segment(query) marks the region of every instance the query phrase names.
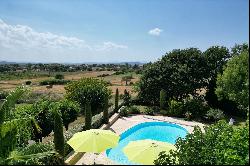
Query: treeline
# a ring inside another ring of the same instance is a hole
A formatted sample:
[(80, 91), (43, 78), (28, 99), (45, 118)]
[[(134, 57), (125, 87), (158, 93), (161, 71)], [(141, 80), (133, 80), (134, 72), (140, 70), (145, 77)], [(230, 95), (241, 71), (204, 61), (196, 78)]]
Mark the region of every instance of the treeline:
[(48, 64), (44, 64), (40, 63), (36, 64), (26, 63), (28, 64), (0, 64), (0, 72), (6, 72), (25, 71), (38, 71), (57, 72), (67, 72), (86, 71), (93, 71), (91, 70), (102, 71), (106, 70), (109, 71), (126, 71), (130, 69), (135, 70), (142, 68), (142, 64), (141, 66), (137, 64), (127, 64), (129, 63), (121, 64), (60, 64), (56, 63)]

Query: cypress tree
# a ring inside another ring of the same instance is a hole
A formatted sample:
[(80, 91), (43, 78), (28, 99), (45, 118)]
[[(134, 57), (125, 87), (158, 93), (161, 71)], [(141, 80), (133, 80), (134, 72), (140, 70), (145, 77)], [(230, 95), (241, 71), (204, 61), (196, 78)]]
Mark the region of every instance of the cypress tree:
[(106, 124), (108, 124), (109, 120), (108, 111), (108, 103), (109, 101), (107, 96), (105, 99), (103, 114), (103, 122)]
[(119, 96), (119, 92), (117, 87), (115, 97), (115, 112), (118, 112), (118, 108)]
[(160, 108), (161, 110), (165, 108), (166, 104), (166, 92), (163, 88), (160, 92)]
[(85, 129), (88, 130), (92, 128), (92, 124), (91, 126), (92, 122), (92, 117), (91, 106), (89, 102), (87, 102), (85, 106)]
[(54, 115), (54, 143), (55, 149), (60, 155), (64, 157), (64, 141), (63, 126), (63, 122), (61, 117), (61, 113), (57, 110), (55, 110), (53, 111)]

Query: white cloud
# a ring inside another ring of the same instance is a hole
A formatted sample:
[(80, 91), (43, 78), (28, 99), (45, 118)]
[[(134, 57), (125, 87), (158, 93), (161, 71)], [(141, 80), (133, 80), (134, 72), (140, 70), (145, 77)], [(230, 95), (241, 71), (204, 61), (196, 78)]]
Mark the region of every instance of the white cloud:
[(150, 35), (157, 36), (161, 35), (159, 34), (164, 30), (157, 28), (153, 28), (155, 29), (151, 29), (148, 33)]
[(91, 47), (84, 42), (86, 41), (73, 37), (69, 37), (53, 34), (49, 32), (43, 33), (38, 32), (27, 26), (23, 25), (14, 25), (14, 26), (6, 24), (3, 20), (0, 19), (0, 45), (7, 48), (17, 48), (15, 47), (33, 48), (37, 47), (42, 48), (58, 48), (62, 47), (71, 48), (80, 48), (82, 47), (91, 49)]
[(127, 49), (128, 47), (129, 46), (117, 44), (112, 42), (104, 42), (101, 46), (97, 46), (96, 49), (98, 51), (108, 51), (118, 49)]
[[(70, 37), (62, 35), (55, 34), (50, 32), (39, 32), (32, 28), (28, 26), (24, 25), (11, 25), (7, 23), (0, 19), (0, 60), (15, 61), (48, 62), (65, 62), (72, 61), (70, 62), (89, 61), (101, 61), (108, 58), (112, 61), (114, 58), (113, 54), (117, 54), (116, 50), (123, 50), (128, 48), (128, 46), (122, 44), (118, 44), (111, 41), (90, 44), (81, 39), (74, 37)], [(109, 50), (109, 54), (104, 54)], [(118, 53), (122, 54), (125, 52), (120, 52)]]

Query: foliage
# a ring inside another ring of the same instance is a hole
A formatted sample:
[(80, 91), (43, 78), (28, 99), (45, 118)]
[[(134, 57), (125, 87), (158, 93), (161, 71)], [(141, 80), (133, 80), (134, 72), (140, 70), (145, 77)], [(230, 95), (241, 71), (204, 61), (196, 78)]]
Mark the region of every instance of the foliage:
[(73, 100), (79, 103), (82, 109), (88, 101), (89, 102), (90, 102), (93, 115), (94, 115), (101, 112), (101, 108), (102, 110), (104, 108), (105, 100), (106, 98), (110, 98), (111, 94), (111, 90), (107, 87), (107, 85), (104, 81), (92, 78), (84, 78), (78, 81), (72, 82), (65, 87), (66, 91), (66, 98)]
[(144, 70), (140, 81), (137, 85), (137, 89), (139, 93), (138, 96), (143, 100), (154, 105), (159, 104), (159, 94), (162, 88), (166, 91), (166, 100), (169, 100), (171, 98), (175, 98), (178, 100), (186, 97), (190, 94), (193, 95), (197, 95), (196, 90), (204, 87), (207, 83), (207, 78), (205, 77), (207, 72), (206, 63), (206, 58), (202, 55), (201, 51), (195, 48), (190, 48), (188, 49), (182, 49), (184, 50), (177, 49), (170, 52), (163, 56), (162, 59), (150, 65)]
[(140, 110), (135, 106), (132, 106), (128, 107), (128, 114), (140, 114)]
[(118, 109), (119, 97), (119, 91), (117, 87), (115, 97), (115, 110), (117, 113)]
[(209, 109), (207, 113), (206, 114), (206, 118), (211, 121), (215, 121), (222, 120), (225, 116), (223, 112), (224, 111), (222, 111), (219, 109), (211, 109), (213, 108)]
[(127, 117), (128, 115), (128, 107), (124, 106), (123, 105), (120, 109), (119, 115), (122, 117)]
[(88, 130), (92, 128), (91, 123), (92, 125), (92, 115), (91, 108), (92, 110), (91, 105), (90, 103), (86, 103), (85, 110), (85, 129)]
[(77, 118), (77, 117), (80, 112), (80, 108), (79, 104), (73, 101), (72, 101), (65, 99), (60, 101), (59, 101), (57, 105), (57, 109), (60, 110), (61, 114), (62, 114), (63, 124), (66, 130), (68, 130), (68, 127), (71, 122), (74, 122)]
[(122, 97), (124, 106), (125, 105), (129, 105), (131, 100), (131, 96), (129, 92), (125, 89), (124, 91), (124, 95)]
[(109, 106), (109, 104), (108, 106), (109, 102), (108, 98), (106, 98), (104, 107), (103, 112), (103, 122), (106, 124), (110, 123), (109, 122), (108, 110)]
[(27, 85), (31, 85), (32, 82), (30, 81), (26, 81), (25, 84)]
[(249, 52), (249, 47), (247, 43), (242, 43), (244, 44), (235, 44), (235, 45), (231, 50), (232, 53), (230, 54), (235, 55), (239, 55), (243, 52)]
[(207, 112), (209, 108), (204, 102), (202, 99), (196, 98), (187, 98), (184, 100), (184, 104), (183, 109), (185, 113), (188, 112), (189, 112), (190, 117), (191, 119), (195, 118), (195, 119), (199, 118), (197, 119), (204, 117), (204, 116)]
[(165, 109), (166, 107), (166, 92), (163, 88), (160, 92), (160, 109)]
[(159, 158), (155, 162), (156, 165), (249, 165), (249, 125), (243, 126), (245, 127), (235, 128), (231, 126), (224, 121), (220, 121), (213, 125), (204, 128), (206, 132), (202, 132), (201, 128), (196, 126), (192, 134), (190, 132), (185, 139), (179, 138), (178, 139), (175, 145), (177, 149), (170, 152), (170, 155), (163, 152), (159, 155)]
[(41, 85), (64, 85), (71, 82), (70, 80), (56, 79), (47, 79), (49, 80), (44, 80), (39, 83)]
[(4, 99), (8, 96), (8, 92), (4, 91), (0, 91), (0, 100), (3, 99)]
[(152, 107), (146, 107), (144, 111), (146, 115), (154, 115), (154, 111), (155, 112), (153, 108), (152, 110)]
[(37, 122), (41, 129), (41, 132), (37, 133), (37, 132), (34, 133), (36, 141), (39, 140), (41, 141), (43, 136), (44, 137), (45, 137), (49, 135), (52, 131), (54, 127), (54, 122), (52, 113), (52, 109), (55, 107), (55, 103), (52, 102), (48, 100), (42, 100), (33, 104), (31, 111), (35, 116), (35, 118)]
[(8, 95), (3, 103), (0, 108), (0, 156), (1, 164), (7, 164), (9, 161), (10, 156), (14, 151), (17, 147), (22, 147), (26, 145), (28, 140), (31, 138), (32, 128), (31, 130), (31, 126), (33, 123), (35, 127), (38, 132), (39, 128), (31, 115), (24, 118), (16, 118), (15, 115), (15, 104), (18, 99), (27, 91), (27, 89), (23, 87), (18, 87)]
[(14, 150), (8, 160), (8, 164), (11, 165), (62, 165), (64, 164), (64, 160), (63, 159), (58, 153), (54, 152), (53, 144), (52, 144), (37, 143), (33, 144), (24, 148), (20, 148), (15, 151)]
[(216, 91), (215, 91), (219, 99), (220, 100), (225, 99), (223, 98), (228, 99), (234, 101), (238, 104), (238, 107), (246, 112), (248, 110), (249, 104), (249, 79), (248, 75), (249, 73), (248, 69), (249, 65), (249, 54), (248, 52), (244, 52), (239, 55), (234, 57), (230, 60), (228, 62), (225, 67), (222, 75), (218, 75), (217, 82), (217, 86)]
[(172, 99), (168, 101), (168, 105), (167, 114), (170, 116), (183, 117), (185, 112), (184, 111), (184, 103), (181, 101), (179, 101)]
[(55, 79), (60, 79), (60, 80), (64, 79), (64, 75), (60, 74), (56, 74), (55, 77)]
[(62, 116), (60, 111), (56, 109), (53, 110), (54, 122), (54, 143), (55, 149), (63, 158), (64, 154), (64, 142), (63, 127)]

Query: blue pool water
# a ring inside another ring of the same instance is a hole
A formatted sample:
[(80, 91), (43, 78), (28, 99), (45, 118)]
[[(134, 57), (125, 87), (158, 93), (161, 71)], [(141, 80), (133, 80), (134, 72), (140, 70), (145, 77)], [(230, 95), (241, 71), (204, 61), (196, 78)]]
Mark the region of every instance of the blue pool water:
[(130, 162), (123, 152), (122, 149), (131, 141), (150, 139), (175, 144), (176, 141), (178, 137), (180, 137), (184, 138), (187, 134), (187, 130), (184, 128), (178, 125), (165, 122), (146, 122), (137, 125), (129, 129), (123, 133), (121, 134), (118, 146), (114, 148), (106, 150), (107, 157), (114, 161), (121, 164), (130, 165), (134, 165), (137, 163)]

